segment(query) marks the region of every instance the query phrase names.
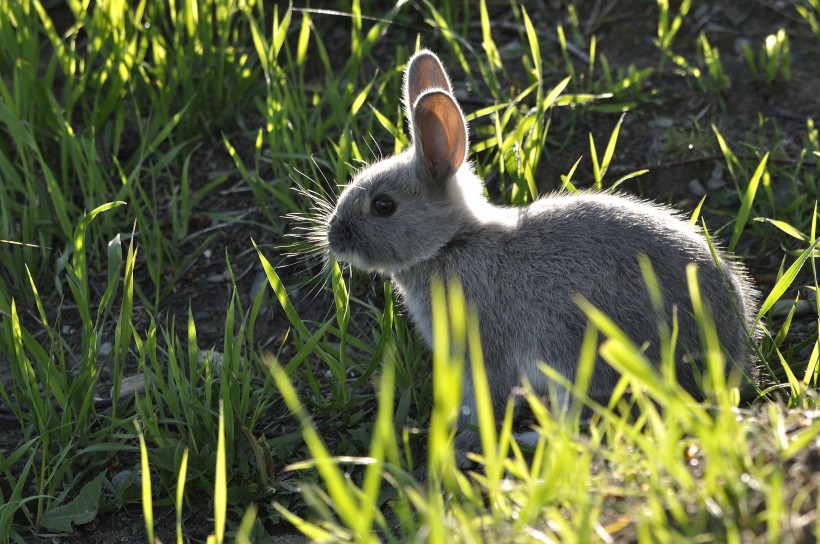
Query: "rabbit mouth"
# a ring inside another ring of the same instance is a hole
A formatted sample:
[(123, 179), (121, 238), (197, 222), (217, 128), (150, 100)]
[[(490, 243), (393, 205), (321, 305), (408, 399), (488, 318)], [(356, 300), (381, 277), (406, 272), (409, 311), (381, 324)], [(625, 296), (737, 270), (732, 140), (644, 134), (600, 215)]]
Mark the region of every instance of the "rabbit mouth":
[(336, 259), (336, 260), (350, 265), (355, 268), (362, 270), (371, 270), (375, 267), (359, 254), (352, 250), (341, 250), (331, 247), (331, 252)]
[(406, 263), (401, 263), (397, 261), (381, 258), (374, 258), (361, 252), (351, 247), (339, 247), (330, 243), (330, 251), (337, 261), (347, 264), (358, 270), (377, 272), (381, 274), (392, 275), (402, 272), (407, 267)]
[(355, 248), (349, 233), (339, 233), (337, 229), (331, 229), (328, 234), (328, 249), (337, 261), (348, 264), (355, 268), (362, 270), (374, 270), (376, 268), (369, 258), (360, 251)]

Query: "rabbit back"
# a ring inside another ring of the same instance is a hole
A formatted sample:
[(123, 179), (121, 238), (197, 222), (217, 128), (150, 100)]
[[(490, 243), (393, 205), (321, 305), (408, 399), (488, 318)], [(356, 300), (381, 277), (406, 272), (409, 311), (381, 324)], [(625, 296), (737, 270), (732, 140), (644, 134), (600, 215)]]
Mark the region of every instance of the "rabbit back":
[[(672, 311), (676, 308), (679, 330), (677, 345), (678, 358), (687, 353), (697, 361), (701, 347), (700, 333), (693, 316), (685, 270), (689, 263), (697, 264), (700, 290), (718, 330), (718, 336), (730, 360), (748, 374), (751, 368), (750, 335), (755, 294), (742, 268), (720, 252), (716, 263), (703, 235), (667, 208), (622, 195), (586, 193), (578, 195), (546, 196), (527, 207), (497, 209), (506, 221), (477, 222), (472, 229), (455, 237), (431, 259), (393, 276), (395, 284), (427, 342), (432, 340), (429, 305), (430, 280), (458, 278), (468, 300), (477, 310), (491, 387), (501, 403), (524, 374), (539, 393), (548, 394), (546, 379), (534, 363), (543, 360), (572, 381), (587, 320), (576, 301), (576, 295), (585, 298), (614, 320), (638, 345), (646, 343), (646, 356), (653, 361), (660, 360), (658, 321), (637, 259), (646, 254), (660, 283), (667, 323), (672, 323)], [(619, 376), (599, 360), (590, 385), (591, 396), (607, 398)], [(698, 393), (689, 365), (678, 365), (678, 380), (688, 391)]]

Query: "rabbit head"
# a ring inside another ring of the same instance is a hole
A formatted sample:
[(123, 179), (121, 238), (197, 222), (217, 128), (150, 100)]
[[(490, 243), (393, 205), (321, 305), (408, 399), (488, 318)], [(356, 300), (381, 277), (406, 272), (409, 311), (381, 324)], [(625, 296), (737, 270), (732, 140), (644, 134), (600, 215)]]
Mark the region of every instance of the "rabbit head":
[(465, 161), (468, 145), (468, 129), (462, 112), (453, 95), (449, 80), (439, 59), (431, 52), (422, 50), (409, 60), (404, 79), (404, 103), (412, 137), (412, 146), (403, 153), (378, 162), (362, 170), (343, 191), (327, 224), (327, 239), (330, 250), (338, 259), (361, 269), (394, 274), (432, 257), (462, 229), (476, 219), (475, 207), (485, 203), (482, 184)]

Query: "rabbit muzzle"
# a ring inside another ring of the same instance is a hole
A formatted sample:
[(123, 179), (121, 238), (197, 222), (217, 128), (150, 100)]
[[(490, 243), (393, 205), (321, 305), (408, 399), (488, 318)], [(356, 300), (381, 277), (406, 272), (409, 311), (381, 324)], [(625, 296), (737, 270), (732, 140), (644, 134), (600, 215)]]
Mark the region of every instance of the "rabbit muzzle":
[(338, 214), (334, 214), (330, 219), (328, 223), (327, 238), (329, 247), (332, 253), (338, 257), (353, 250), (352, 244), (353, 240), (353, 230), (349, 223), (339, 218)]

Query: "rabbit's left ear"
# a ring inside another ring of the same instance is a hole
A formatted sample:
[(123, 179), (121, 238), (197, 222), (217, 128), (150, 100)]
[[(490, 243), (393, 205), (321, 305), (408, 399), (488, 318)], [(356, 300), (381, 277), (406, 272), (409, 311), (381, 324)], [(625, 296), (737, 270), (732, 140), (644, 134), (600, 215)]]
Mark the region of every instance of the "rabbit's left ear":
[(437, 89), (452, 93), (452, 88), (443, 66), (437, 56), (429, 50), (424, 49), (415, 54), (409, 61), (405, 72), (403, 97), (408, 119), (413, 119), (412, 111), (419, 97), (428, 90)]
[(419, 97), (412, 111), (413, 139), (416, 157), (423, 161), (434, 182), (438, 185), (447, 182), (461, 167), (467, 154), (468, 140), (467, 126), (460, 108), (451, 94), (441, 90), (430, 90)]

